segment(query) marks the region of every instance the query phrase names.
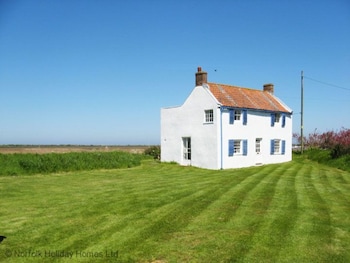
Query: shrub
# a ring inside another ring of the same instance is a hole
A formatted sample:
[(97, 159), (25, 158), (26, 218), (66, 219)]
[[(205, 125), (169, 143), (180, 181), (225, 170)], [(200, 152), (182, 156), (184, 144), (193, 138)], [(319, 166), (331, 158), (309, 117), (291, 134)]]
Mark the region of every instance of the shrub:
[(145, 149), (144, 153), (147, 155), (149, 155), (153, 157), (154, 159), (158, 159), (159, 161), (160, 157), (160, 146), (152, 146), (150, 147), (146, 149)]
[[(304, 138), (304, 143), (307, 148), (324, 149), (330, 150), (330, 155), (332, 159), (338, 158), (344, 155), (350, 154), (350, 129), (342, 128), (339, 132), (331, 131), (325, 132), (321, 134), (316, 131), (316, 130), (312, 133), (306, 138)], [(296, 133), (292, 136), (300, 142), (302, 138)]]

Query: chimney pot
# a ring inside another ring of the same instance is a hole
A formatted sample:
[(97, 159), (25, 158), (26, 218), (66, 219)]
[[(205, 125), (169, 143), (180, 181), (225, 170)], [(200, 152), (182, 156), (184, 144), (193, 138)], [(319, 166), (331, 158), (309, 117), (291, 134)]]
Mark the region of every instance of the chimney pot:
[(197, 68), (198, 72), (195, 75), (195, 85), (198, 86), (202, 85), (203, 83), (207, 83), (207, 72), (204, 71), (203, 72), (201, 67), (199, 67)]
[(270, 83), (268, 84), (264, 84), (263, 87), (263, 91), (265, 91), (271, 93), (273, 96), (274, 92), (274, 84)]

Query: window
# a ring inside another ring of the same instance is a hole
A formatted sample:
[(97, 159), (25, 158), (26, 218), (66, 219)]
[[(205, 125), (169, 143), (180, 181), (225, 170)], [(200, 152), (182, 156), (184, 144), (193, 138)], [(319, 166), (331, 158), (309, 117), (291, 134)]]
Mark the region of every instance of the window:
[(247, 155), (248, 141), (246, 140), (229, 140), (229, 156), (240, 155)]
[(280, 154), (284, 155), (285, 153), (286, 142), (287, 141), (278, 139), (275, 139), (271, 140), (271, 149), (270, 151), (271, 155), (276, 154)]
[(241, 141), (239, 140), (235, 140), (234, 143), (234, 153), (236, 154), (240, 154), (241, 152)]
[(279, 113), (275, 113), (275, 123), (279, 123), (281, 115)]
[[(245, 109), (241, 110), (237, 110), (231, 109), (229, 111), (229, 124), (234, 124), (234, 121), (240, 121), (242, 117), (243, 118), (242, 121), (243, 125), (247, 125), (247, 110)], [(243, 117), (240, 116), (244, 115), (243, 116)]]
[(275, 123), (279, 123), (280, 121), (281, 114), (279, 113), (271, 113), (271, 127), (273, 127)]
[(189, 137), (184, 137), (183, 140), (183, 156), (184, 160), (191, 160), (191, 138)]
[(205, 110), (205, 123), (213, 123), (214, 119), (214, 117), (213, 110)]
[(261, 153), (261, 140), (263, 139), (259, 138), (256, 138), (256, 144), (255, 145), (256, 153), (259, 154)]
[(241, 111), (237, 110), (236, 110), (235, 110), (234, 114), (235, 112), (234, 116), (234, 120), (240, 120), (241, 118)]
[(274, 153), (276, 154), (280, 153), (280, 140), (274, 140)]

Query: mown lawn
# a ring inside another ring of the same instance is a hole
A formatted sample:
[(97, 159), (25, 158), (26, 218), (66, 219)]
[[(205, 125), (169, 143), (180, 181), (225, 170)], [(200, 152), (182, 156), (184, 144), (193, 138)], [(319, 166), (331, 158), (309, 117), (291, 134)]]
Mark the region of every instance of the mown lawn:
[(1, 204), (0, 209), (0, 235), (8, 236), (0, 245), (0, 262), (7, 262), (350, 262), (350, 173), (313, 162), (298, 156), (291, 163), (222, 171), (213, 171), (160, 163), (148, 160), (142, 166), (130, 169), (108, 170), (41, 175), (0, 177)]

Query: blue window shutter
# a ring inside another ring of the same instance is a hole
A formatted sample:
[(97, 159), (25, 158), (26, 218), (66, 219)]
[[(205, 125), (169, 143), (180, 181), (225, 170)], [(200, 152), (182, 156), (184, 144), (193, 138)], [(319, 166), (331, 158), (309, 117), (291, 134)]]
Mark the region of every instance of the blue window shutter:
[(228, 154), (229, 156), (233, 156), (234, 154), (234, 140), (229, 140), (229, 145)]
[(273, 113), (271, 113), (271, 127), (273, 127), (275, 122), (275, 114)]
[(270, 154), (273, 155), (274, 153), (274, 146), (275, 142), (274, 139), (272, 139), (270, 145)]
[(247, 110), (245, 110), (247, 109), (243, 110), (243, 125), (247, 125)]
[(286, 117), (286, 116), (284, 113), (282, 116), (282, 127), (285, 127)]
[(243, 155), (246, 156), (247, 154), (247, 140), (243, 140)]
[(283, 156), (285, 153), (285, 147), (286, 141), (284, 140), (282, 140), (282, 147), (281, 152)]
[(234, 124), (234, 119), (235, 111), (231, 109), (229, 111), (229, 124)]

